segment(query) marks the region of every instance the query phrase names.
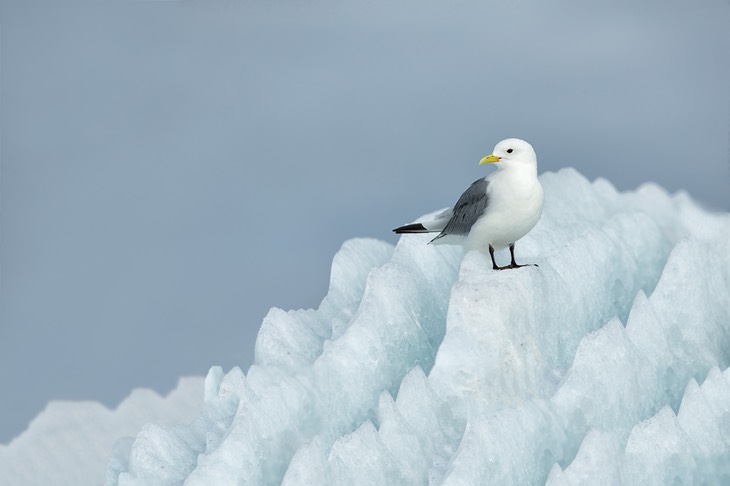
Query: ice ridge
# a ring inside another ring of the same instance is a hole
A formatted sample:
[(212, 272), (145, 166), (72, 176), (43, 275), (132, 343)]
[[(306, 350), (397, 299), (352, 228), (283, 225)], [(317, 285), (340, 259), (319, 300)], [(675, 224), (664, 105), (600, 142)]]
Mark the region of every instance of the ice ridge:
[(464, 255), (458, 247), (431, 247), (426, 236), (403, 237), (395, 248), (376, 239), (349, 240), (334, 259), (329, 292), (318, 309), (285, 312), (274, 308), (264, 320), (256, 345), (256, 362), (245, 375), (238, 367), (226, 373), (214, 366), (206, 378), (205, 399), (198, 416), (191, 424), (172, 426), (147, 425), (132, 442), (119, 442), (106, 475), (108, 485), (173, 484), (283, 484), (392, 485), (531, 484), (614, 484), (723, 483), (730, 463), (730, 291), (730, 215), (706, 212), (683, 193), (671, 195), (651, 183), (629, 193), (619, 193), (604, 179), (591, 183), (572, 168), (540, 176), (546, 192), (545, 214), (532, 233), (518, 243), (520, 258), (540, 266), (494, 273), (488, 258), (477, 252)]

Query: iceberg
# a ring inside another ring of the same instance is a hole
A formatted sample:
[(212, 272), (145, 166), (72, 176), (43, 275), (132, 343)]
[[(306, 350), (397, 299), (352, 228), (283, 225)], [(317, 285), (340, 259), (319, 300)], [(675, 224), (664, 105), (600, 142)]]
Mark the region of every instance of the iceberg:
[(428, 235), (403, 237), (395, 247), (374, 239), (348, 240), (334, 258), (329, 291), (317, 310), (271, 311), (264, 320), (256, 344), (255, 362), (245, 375), (238, 367), (226, 372), (213, 366), (205, 380), (204, 401), (196, 418), (189, 424), (145, 426), (132, 442), (119, 442), (108, 465), (107, 484), (124, 486), (148, 484), (334, 485), (598, 484), (730, 483), (730, 215), (706, 212), (682, 192), (672, 195), (652, 183), (621, 194), (606, 180), (589, 181), (572, 168), (541, 175), (547, 198), (542, 220), (519, 244), (522, 258), (540, 266), (500, 272), (492, 271), (488, 255), (449, 247), (427, 245)]
[(112, 411), (98, 402), (86, 401), (51, 401), (22, 434), (6, 445), (0, 444), (0, 486), (97, 485), (102, 483), (110, 452), (116, 441), (118, 448), (131, 447), (131, 438), (117, 440), (121, 437), (137, 434), (146, 422), (156, 422), (168, 425), (190, 421), (195, 417), (203, 402), (201, 391), (204, 379), (197, 377), (186, 377), (179, 380), (176, 388), (165, 397), (150, 389), (136, 389)]
[(212, 367), (199, 390), (202, 403), (191, 421), (146, 424), (135, 437), (120, 439), (113, 448), (106, 472), (106, 485), (300, 485), (633, 484), (730, 484), (730, 214), (707, 212), (683, 192), (671, 195), (653, 183), (621, 194), (606, 180), (590, 182), (572, 168), (540, 175), (546, 196), (542, 220), (519, 244), (521, 259), (540, 266), (494, 272), (488, 255), (452, 247), (427, 245), (428, 235), (405, 236), (394, 246), (371, 238), (346, 241), (333, 260), (329, 290), (318, 309), (287, 311), (272, 309), (263, 321), (256, 343), (255, 362), (247, 372)]

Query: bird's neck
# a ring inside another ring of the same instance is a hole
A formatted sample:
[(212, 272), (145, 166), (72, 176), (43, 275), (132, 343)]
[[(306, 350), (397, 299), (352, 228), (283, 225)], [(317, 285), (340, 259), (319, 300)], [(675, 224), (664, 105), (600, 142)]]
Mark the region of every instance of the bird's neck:
[(537, 178), (537, 168), (536, 164), (522, 164), (511, 166), (508, 170), (501, 168), (504, 175), (511, 174), (522, 178), (526, 177)]

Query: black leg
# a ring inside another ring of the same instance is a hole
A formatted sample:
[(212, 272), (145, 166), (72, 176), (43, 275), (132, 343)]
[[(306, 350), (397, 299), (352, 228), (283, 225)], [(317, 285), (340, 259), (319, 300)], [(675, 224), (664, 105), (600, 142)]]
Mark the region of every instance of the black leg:
[(490, 243), (489, 247), (489, 251), (493, 265), (493, 269), (496, 270), (501, 270), (502, 268), (497, 266), (494, 256), (494, 249), (492, 245)]
[(494, 256), (494, 249), (492, 245), (490, 243), (489, 248), (489, 250), (491, 258), (493, 265), (493, 270), (503, 270), (511, 268), (513, 268), (512, 266), (508, 265), (501, 267), (497, 265)]
[(537, 266), (539, 265), (535, 264), (518, 265), (515, 260), (514, 250), (515, 244), (513, 243), (509, 245), (509, 247), (511, 255), (511, 263), (509, 267), (510, 268), (518, 268), (526, 266)]
[(510, 265), (506, 265), (500, 268), (496, 263), (494, 256), (494, 248), (490, 243), (489, 247), (489, 251), (493, 266), (493, 270), (503, 270), (513, 268), (520, 268), (526, 266), (539, 266), (535, 264), (518, 265), (515, 260), (514, 249), (515, 244), (513, 243), (509, 245), (511, 257), (511, 261)]
[(513, 268), (517, 268), (518, 266), (516, 263), (515, 259), (514, 250), (515, 244), (513, 243), (512, 242), (509, 246), (511, 257), (511, 267)]

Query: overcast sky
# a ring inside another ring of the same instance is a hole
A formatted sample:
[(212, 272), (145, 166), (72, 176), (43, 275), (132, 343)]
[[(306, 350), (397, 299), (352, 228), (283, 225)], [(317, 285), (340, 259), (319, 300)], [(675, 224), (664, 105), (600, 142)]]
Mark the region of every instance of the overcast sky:
[(726, 0), (638, 2), (521, 1), (513, 2), (409, 0), (401, 1), (64, 1), (3, 0), (0, 14), (1, 202), (0, 443), (19, 434), (50, 399), (94, 399), (113, 407), (134, 387), (145, 386), (168, 392), (180, 375), (203, 374), (213, 365), (249, 367), (256, 333), (268, 308), (315, 307), (326, 292), (331, 258), (345, 239), (364, 235), (396, 242), (389, 229), (453, 203), (466, 186), (489, 171), (477, 163), (503, 137), (525, 138), (537, 149), (540, 172), (573, 166), (590, 178), (605, 177), (623, 191), (654, 180), (671, 191), (684, 189), (711, 208), (730, 210), (730, 5)]

